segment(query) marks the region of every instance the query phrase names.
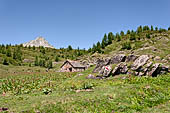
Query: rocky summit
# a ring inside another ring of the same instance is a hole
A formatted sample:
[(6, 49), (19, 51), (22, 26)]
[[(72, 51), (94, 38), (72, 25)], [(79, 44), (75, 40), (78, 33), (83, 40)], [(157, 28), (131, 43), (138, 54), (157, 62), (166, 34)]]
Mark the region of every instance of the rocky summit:
[(31, 41), (23, 44), (24, 47), (28, 47), (29, 46), (33, 47), (33, 46), (37, 47), (41, 46), (51, 48), (55, 48), (53, 46), (49, 44), (47, 40), (44, 40), (46, 39), (42, 37), (38, 37), (34, 40), (31, 40)]

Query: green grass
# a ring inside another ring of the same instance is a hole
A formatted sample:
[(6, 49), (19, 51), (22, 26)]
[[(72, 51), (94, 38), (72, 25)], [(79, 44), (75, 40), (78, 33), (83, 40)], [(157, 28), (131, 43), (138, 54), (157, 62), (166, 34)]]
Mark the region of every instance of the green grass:
[[(125, 75), (121, 75), (102, 80), (96, 79), (86, 79), (86, 76), (91, 73), (94, 67), (92, 67), (84, 72), (74, 73), (61, 73), (57, 72), (51, 73), (45, 73), (18, 75), (11, 75), (1, 76), (0, 83), (0, 107), (8, 107), (10, 112), (34, 112), (38, 111), (42, 112), (59, 113), (68, 112), (97, 113), (99, 112), (104, 113), (109, 113), (113, 111), (118, 112), (152, 112), (161, 112), (170, 111), (169, 107), (170, 97), (170, 74), (163, 75), (156, 78), (150, 77), (138, 77)], [(88, 88), (91, 91), (87, 91)], [(81, 73), (82, 75), (78, 75)]]

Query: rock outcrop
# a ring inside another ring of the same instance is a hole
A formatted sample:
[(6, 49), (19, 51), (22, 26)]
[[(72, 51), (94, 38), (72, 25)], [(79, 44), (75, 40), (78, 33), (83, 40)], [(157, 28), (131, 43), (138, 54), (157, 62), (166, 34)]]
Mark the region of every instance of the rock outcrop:
[(99, 74), (103, 75), (103, 77), (109, 77), (110, 74), (112, 70), (111, 66), (103, 66), (101, 70), (100, 69)]
[(127, 64), (125, 63), (121, 63), (117, 65), (112, 72), (113, 77), (114, 75), (125, 74), (128, 72)]
[[(170, 67), (168, 66), (163, 65), (159, 63), (153, 63), (156, 62), (152, 60), (156, 59), (152, 56), (146, 55), (142, 55), (138, 57), (137, 55), (130, 55), (126, 56), (123, 54), (119, 54), (109, 59), (108, 58), (103, 60), (98, 59), (96, 67), (93, 71), (94, 72), (98, 72), (100, 77), (109, 77), (111, 75), (113, 76), (121, 74), (132, 74), (138, 76), (151, 76), (155, 77), (160, 74), (163, 74), (167, 72), (170, 72)], [(117, 65), (113, 67), (115, 68), (110, 68), (113, 66), (111, 65)]]
[(117, 64), (121, 62), (124, 62), (126, 58), (126, 55), (122, 54), (119, 54), (115, 56), (110, 59), (110, 64)]
[(131, 67), (131, 69), (135, 71), (136, 70), (137, 70), (143, 66), (145, 64), (146, 64), (149, 59), (149, 56), (147, 55), (143, 55), (141, 56), (135, 60)]
[(102, 68), (104, 66), (109, 65), (110, 60), (108, 59), (102, 60), (104, 59), (98, 59), (96, 62), (96, 66), (94, 70), (93, 69), (93, 73), (99, 72)]

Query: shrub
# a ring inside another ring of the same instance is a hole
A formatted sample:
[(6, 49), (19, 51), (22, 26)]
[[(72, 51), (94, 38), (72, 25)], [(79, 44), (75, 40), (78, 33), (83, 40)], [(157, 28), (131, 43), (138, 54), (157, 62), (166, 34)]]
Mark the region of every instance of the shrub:
[(41, 91), (46, 95), (52, 93), (52, 90), (49, 88), (45, 88)]
[(150, 34), (146, 34), (146, 38), (150, 39), (151, 38)]
[(9, 65), (7, 58), (4, 58), (3, 63), (3, 65)]
[(126, 42), (122, 44), (122, 48), (120, 48), (124, 50), (125, 49), (130, 50), (132, 48), (130, 42)]
[(170, 27), (168, 27), (168, 30), (170, 30)]

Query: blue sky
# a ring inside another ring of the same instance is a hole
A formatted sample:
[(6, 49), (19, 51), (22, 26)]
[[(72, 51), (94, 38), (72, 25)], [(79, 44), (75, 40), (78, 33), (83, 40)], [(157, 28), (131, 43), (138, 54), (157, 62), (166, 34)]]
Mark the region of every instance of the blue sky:
[(105, 33), (112, 32), (114, 33), (122, 31), (120, 30), (126, 31), (129, 29), (136, 29), (140, 25), (151, 25), (167, 29), (170, 25), (170, 0), (0, 0), (0, 44), (18, 44), (22, 43), (27, 42), (34, 39), (38, 36), (42, 36), (52, 44), (55, 48), (66, 47), (71, 44), (73, 48), (77, 48), (78, 46), (81, 48), (88, 48), (98, 41), (101, 41)]

